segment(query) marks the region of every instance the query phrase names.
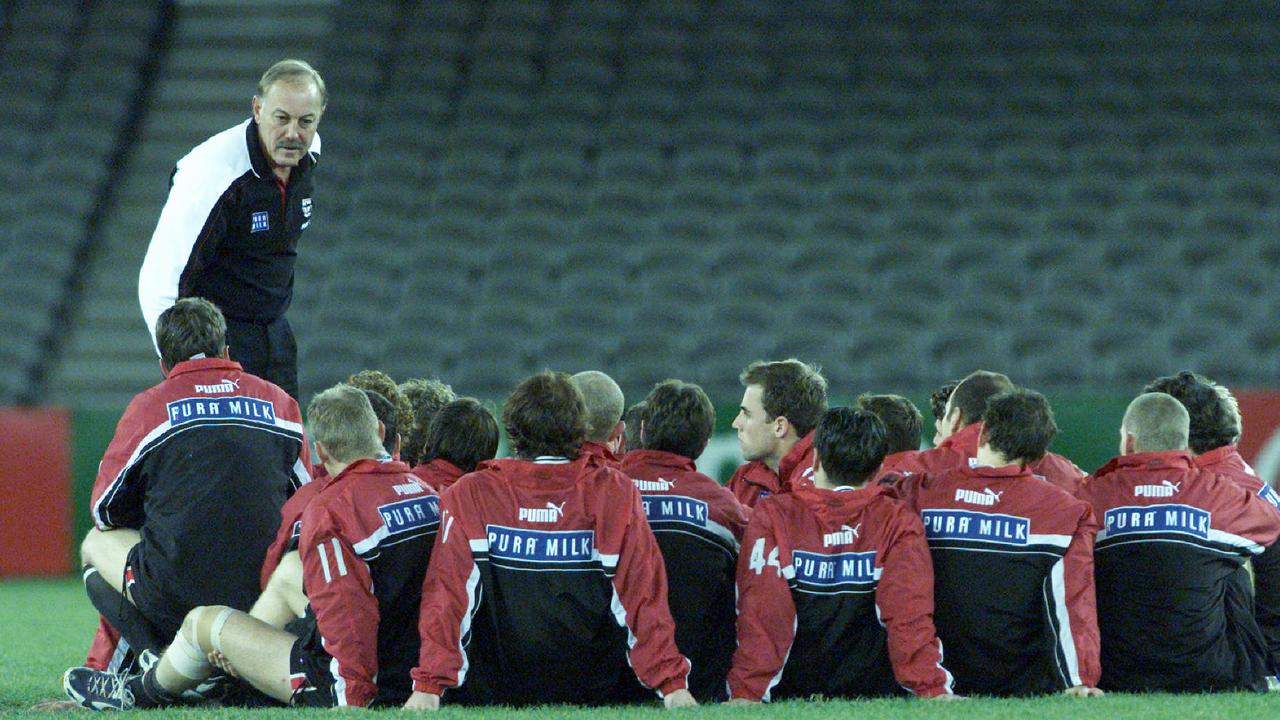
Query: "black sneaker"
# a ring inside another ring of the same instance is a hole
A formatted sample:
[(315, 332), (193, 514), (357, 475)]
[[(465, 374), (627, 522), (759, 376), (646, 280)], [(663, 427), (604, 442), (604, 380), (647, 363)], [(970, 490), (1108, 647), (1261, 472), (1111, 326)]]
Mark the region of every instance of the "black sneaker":
[(127, 710), (134, 706), (134, 696), (127, 686), (130, 676), (101, 671), (86, 667), (69, 668), (63, 675), (63, 688), (69, 698), (84, 707), (94, 711)]

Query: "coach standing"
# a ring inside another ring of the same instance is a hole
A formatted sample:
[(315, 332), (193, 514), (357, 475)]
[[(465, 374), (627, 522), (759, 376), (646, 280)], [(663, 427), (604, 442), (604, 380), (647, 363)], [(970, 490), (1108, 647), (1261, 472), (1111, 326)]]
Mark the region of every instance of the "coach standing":
[(264, 73), (252, 100), (252, 118), (205, 141), (177, 162), (168, 196), (139, 275), (139, 302), (154, 343), (157, 319), (177, 298), (197, 296), (212, 300), (226, 315), (229, 352), (245, 371), (276, 383), (296, 399), (298, 392), (295, 338), (284, 314), (291, 302), (298, 240), (312, 219), (312, 172), (322, 147), (316, 130), (328, 100), (323, 78), (306, 62), (289, 59), (278, 62)]

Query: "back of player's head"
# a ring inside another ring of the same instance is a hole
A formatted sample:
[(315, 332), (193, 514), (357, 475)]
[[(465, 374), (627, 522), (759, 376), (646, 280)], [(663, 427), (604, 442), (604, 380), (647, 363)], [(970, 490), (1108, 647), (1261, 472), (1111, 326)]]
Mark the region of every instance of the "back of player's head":
[(378, 457), (383, 450), (377, 435), (378, 421), (366, 392), (346, 384), (340, 384), (316, 394), (308, 404), (307, 415), (312, 439), (323, 447), (328, 456), (336, 462), (349, 463), (359, 459)]
[(656, 385), (646, 398), (642, 444), (645, 449), (664, 451), (696, 460), (705, 448), (714, 429), (715, 415), (712, 403), (700, 386), (676, 380), (666, 380)]
[(770, 420), (780, 416), (785, 417), (801, 437), (809, 434), (827, 408), (827, 382), (818, 368), (796, 359), (789, 359), (781, 361), (756, 361), (747, 366), (740, 374), (740, 380), (743, 386), (759, 385), (761, 389), (761, 403)]
[(220, 356), (226, 346), (226, 322), (219, 308), (211, 302), (202, 298), (189, 297), (177, 300), (174, 305), (164, 311), (159, 317), (156, 328), (156, 338), (162, 361), (169, 369), (181, 362), (201, 356), (210, 358)]
[(517, 386), (505, 404), (502, 417), (503, 425), (518, 456), (529, 459), (544, 456), (577, 457), (582, 444), (587, 438), (587, 412), (580, 390), (567, 374), (548, 370), (529, 377)]
[(885, 424), (887, 431), (888, 453), (918, 450), (921, 442), (922, 414), (910, 400), (900, 395), (867, 393), (858, 397), (857, 404), (860, 409), (875, 413)]
[(581, 392), (587, 411), (588, 434), (586, 439), (602, 443), (608, 441), (622, 417), (625, 403), (623, 392), (615, 381), (605, 373), (597, 371), (585, 371), (573, 375), (571, 379)]
[(641, 445), (640, 432), (642, 422), (646, 409), (646, 404), (642, 401), (631, 405), (625, 412), (623, 418), (625, 425), (625, 448), (630, 449), (639, 449)]
[(433, 418), (444, 406), (456, 398), (452, 388), (437, 379), (426, 379), (417, 378), (407, 380), (399, 385), (400, 392), (409, 403), (412, 413), (411, 421), (403, 428), (401, 458), (411, 466), (419, 464), (423, 458), (427, 432)]
[(307, 62), (296, 59), (285, 59), (274, 64), (264, 72), (257, 85), (257, 94), (259, 98), (265, 97), (271, 87), (278, 82), (297, 83), (313, 82), (320, 96), (322, 107), (327, 106), (328, 95), (324, 80), (318, 72)]
[(1025, 389), (1017, 389), (998, 394), (988, 399), (983, 422), (983, 440), (1008, 460), (1029, 463), (1037, 462), (1044, 456), (1058, 429), (1050, 406), (1046, 398), (1040, 393)]
[(1134, 452), (1154, 452), (1187, 449), (1190, 423), (1188, 411), (1175, 397), (1162, 392), (1153, 392), (1140, 395), (1128, 405), (1122, 424), (1122, 430), (1134, 438)]
[(397, 427), (402, 429), (411, 425), (413, 412), (412, 407), (408, 400), (403, 394), (394, 380), (385, 372), (378, 370), (366, 369), (352, 375), (348, 378), (347, 383), (355, 387), (376, 392), (392, 403), (396, 410), (398, 420)]
[(378, 421), (382, 423), (384, 430), (382, 446), (389, 455), (397, 452), (396, 444), (398, 431), (397, 411), (392, 402), (378, 392), (365, 388), (357, 388), (364, 392)]
[(424, 462), (439, 458), (447, 461), (465, 473), (473, 471), (480, 462), (494, 458), (498, 449), (499, 437), (497, 421), (487, 407), (474, 398), (464, 397), (449, 402), (435, 415), (427, 432)]
[(1000, 393), (1013, 390), (1014, 386), (1008, 377), (1002, 374), (983, 370), (979, 370), (972, 373), (961, 381), (951, 393), (949, 404), (952, 411), (959, 411), (962, 424), (966, 426), (983, 420), (988, 399)]
[(867, 410), (857, 410), (847, 407), (836, 407), (825, 412), (815, 427), (813, 444), (816, 456), (830, 482), (839, 485), (858, 485), (864, 483), (880, 466), (887, 453), (888, 443), (886, 425), (876, 414)]
[(933, 391), (930, 395), (930, 404), (931, 412), (935, 421), (940, 421), (944, 419), (946, 412), (947, 403), (955, 389), (959, 384), (960, 380), (953, 380), (945, 383)]
[(1189, 448), (1198, 455), (1237, 442), (1241, 433), (1241, 424), (1237, 401), (1226, 388), (1190, 371), (1183, 371), (1175, 375), (1158, 378), (1144, 387), (1144, 392), (1161, 392), (1169, 394), (1183, 404), (1188, 412), (1190, 421)]

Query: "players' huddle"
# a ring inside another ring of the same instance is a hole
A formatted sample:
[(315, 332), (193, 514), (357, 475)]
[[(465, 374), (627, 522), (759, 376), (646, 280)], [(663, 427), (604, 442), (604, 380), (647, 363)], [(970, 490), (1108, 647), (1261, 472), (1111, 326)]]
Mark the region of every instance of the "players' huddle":
[(734, 425), (746, 461), (724, 488), (694, 467), (714, 431), (713, 405), (698, 385), (667, 379), (624, 413), (623, 394), (606, 374), (541, 372), (518, 384), (500, 416), (514, 456), (497, 460), (498, 422), (486, 407), (436, 381), (395, 382), (370, 370), (312, 397), (306, 414), (317, 461), (313, 466), (296, 401), (228, 360), (222, 314), (203, 299), (182, 299), (160, 317), (157, 334), (166, 380), (131, 402), (100, 468), (92, 499), (95, 526), (83, 543), (86, 589), (103, 619), (85, 667), (69, 669), (62, 683), (71, 700), (97, 710), (195, 703), (437, 707), (445, 705), (616, 704), (663, 700), (667, 707), (814, 697), (1095, 695), (1115, 691), (1264, 690), (1280, 668), (1280, 500), (1238, 455), (1239, 409), (1228, 390), (1190, 372), (1156, 379), (1129, 405), (1119, 429), (1119, 455), (1091, 475), (1047, 450), (1058, 429), (1045, 397), (981, 370), (933, 394), (934, 448), (920, 451), (922, 415), (901, 395), (862, 395), (854, 407), (828, 408), (826, 382), (817, 369), (797, 360), (752, 363), (742, 372), (743, 398)]

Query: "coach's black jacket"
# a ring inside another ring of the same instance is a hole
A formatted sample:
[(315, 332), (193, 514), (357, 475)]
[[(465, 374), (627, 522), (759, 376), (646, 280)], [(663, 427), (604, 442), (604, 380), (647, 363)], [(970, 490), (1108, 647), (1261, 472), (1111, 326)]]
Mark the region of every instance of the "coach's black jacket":
[(313, 169), (321, 148), (319, 135), (283, 187), (274, 174), (261, 147), (257, 123), (251, 119), (210, 138), (177, 162), (167, 200), (148, 249), (139, 278), (139, 301), (153, 337), (158, 316), (179, 297), (199, 296), (216, 303), (229, 319), (268, 323), (283, 315), (291, 301), (298, 240), (312, 220)]

